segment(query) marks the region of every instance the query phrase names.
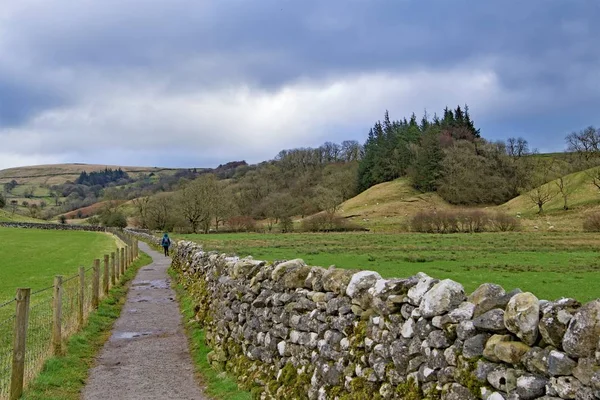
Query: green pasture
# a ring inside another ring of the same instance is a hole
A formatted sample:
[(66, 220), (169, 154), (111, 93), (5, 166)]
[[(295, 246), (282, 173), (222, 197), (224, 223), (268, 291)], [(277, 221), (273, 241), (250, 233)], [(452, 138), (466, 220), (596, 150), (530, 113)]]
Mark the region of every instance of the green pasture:
[(333, 264), (341, 268), (375, 270), (385, 277), (407, 277), (421, 271), (440, 279), (449, 278), (460, 282), (469, 293), (484, 282), (500, 283), (507, 291), (516, 288), (532, 292), (542, 299), (550, 300), (562, 297), (573, 297), (583, 302), (600, 297), (600, 235), (592, 233), (558, 232), (512, 232), (506, 233), (453, 234), (444, 235), (407, 233), (403, 234), (344, 233), (336, 234), (236, 234), (180, 235), (175, 238), (195, 241), (203, 245), (206, 250), (215, 250), (269, 261), (302, 258), (309, 264), (327, 267)]
[(33, 188), (33, 196), (37, 198), (41, 198), (43, 197), (50, 198), (50, 189), (34, 184), (22, 184), (24, 185), (19, 185), (15, 187), (15, 188), (11, 190), (11, 194), (15, 197), (24, 197), (25, 193)]
[(10, 299), (15, 296), (16, 287), (30, 287), (33, 291), (52, 286), (54, 275), (63, 275), (69, 277), (77, 274), (79, 266), (91, 266), (95, 258), (102, 259), (104, 254), (108, 254), (116, 248), (116, 242), (112, 236), (102, 233), (79, 231), (65, 231), (5, 228), (0, 228), (0, 303)]

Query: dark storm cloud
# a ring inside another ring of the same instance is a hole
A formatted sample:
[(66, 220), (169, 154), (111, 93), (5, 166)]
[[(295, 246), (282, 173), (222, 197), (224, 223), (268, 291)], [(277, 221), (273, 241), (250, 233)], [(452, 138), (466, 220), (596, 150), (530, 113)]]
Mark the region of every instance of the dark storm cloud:
[(600, 35), (600, 26), (594, 22), (600, 14), (597, 2), (544, 0), (491, 2), (434, 0), (430, 1), (366, 0), (293, 1), (277, 0), (248, 1), (230, 0), (207, 2), (177, 0), (170, 2), (108, 2), (106, 7), (93, 6), (60, 7), (49, 19), (45, 13), (36, 14), (14, 42), (25, 46), (42, 65), (66, 67), (170, 69), (176, 64), (194, 57), (209, 59), (213, 57), (228, 63), (221, 72), (213, 69), (213, 78), (226, 80), (234, 71), (265, 86), (277, 86), (300, 77), (316, 78), (334, 73), (347, 73), (372, 69), (399, 70), (420, 66), (442, 68), (485, 57), (493, 58), (503, 80), (509, 86), (528, 84), (554, 84), (566, 78), (575, 65), (598, 65), (599, 53), (592, 45)]
[(55, 93), (33, 85), (29, 85), (25, 82), (19, 82), (9, 79), (4, 79), (0, 74), (0, 130), (2, 126), (12, 126), (19, 125), (27, 121), (30, 116), (47, 108), (65, 104), (66, 100)]

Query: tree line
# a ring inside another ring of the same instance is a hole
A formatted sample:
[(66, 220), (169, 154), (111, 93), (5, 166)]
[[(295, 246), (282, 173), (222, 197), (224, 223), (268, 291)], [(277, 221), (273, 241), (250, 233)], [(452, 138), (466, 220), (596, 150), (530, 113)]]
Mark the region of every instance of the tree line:
[[(107, 186), (110, 182), (117, 182), (123, 180), (127, 181), (129, 178), (128, 174), (120, 168), (114, 170), (106, 167), (103, 171), (93, 171), (88, 174), (86, 171), (82, 171), (77, 179), (76, 178), (75, 184), (78, 184), (88, 186), (97, 186), (103, 187)], [(127, 183), (126, 181), (121, 183)]]
[[(600, 164), (600, 132), (592, 127), (566, 137), (570, 145), (567, 152), (561, 156), (544, 157), (529, 147), (528, 141), (520, 137), (494, 142), (483, 139), (466, 106), (443, 110), (443, 118), (423, 116), (419, 121), (414, 114), (408, 119), (392, 121), (388, 113), (370, 129), (364, 146), (355, 141), (345, 141), (340, 144), (328, 142), (318, 147), (283, 150), (272, 160), (255, 165), (241, 164), (229, 169), (225, 178), (212, 173), (181, 177), (174, 192), (141, 197), (133, 200), (140, 226), (157, 229), (181, 229), (199, 233), (221, 228), (250, 229), (256, 220), (264, 221), (268, 230), (277, 224), (288, 231), (292, 215), (303, 218), (321, 212), (331, 216), (335, 215), (341, 203), (373, 185), (406, 176), (415, 188), (424, 192), (434, 191), (451, 204), (464, 205), (480, 205), (501, 204), (523, 193), (542, 213), (544, 204), (557, 196), (562, 196), (565, 209), (574, 184), (566, 174)], [(600, 172), (593, 181), (600, 190)], [(557, 179), (551, 186), (543, 184)]]
[(274, 159), (254, 165), (238, 162), (223, 175), (214, 172), (180, 178), (175, 192), (167, 192), (138, 197), (132, 201), (136, 209), (135, 215), (140, 226), (160, 230), (177, 228), (194, 232), (208, 232), (212, 229), (222, 229), (225, 224), (229, 229), (240, 230), (253, 229), (256, 220), (265, 221), (266, 229), (271, 229), (278, 224), (291, 228), (291, 216), (305, 217), (323, 211), (333, 214), (342, 202), (357, 194), (357, 169), (363, 152), (362, 147), (357, 141), (345, 141), (339, 144), (327, 142), (316, 148), (299, 148), (280, 151)]

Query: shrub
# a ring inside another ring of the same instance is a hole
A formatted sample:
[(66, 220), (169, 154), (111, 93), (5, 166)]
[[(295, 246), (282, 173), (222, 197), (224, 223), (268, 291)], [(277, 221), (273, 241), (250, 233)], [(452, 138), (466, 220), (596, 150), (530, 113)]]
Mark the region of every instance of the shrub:
[(330, 213), (323, 212), (307, 218), (302, 221), (301, 228), (303, 231), (310, 232), (333, 232), (354, 231), (365, 230), (364, 228), (356, 224), (351, 223), (340, 216)]
[(0, 193), (0, 209), (4, 208), (6, 205), (6, 200), (4, 196)]
[(431, 212), (423, 212), (421, 211), (411, 218), (410, 223), (410, 229), (415, 232), (426, 233), (432, 233), (433, 231), (432, 225), (433, 215)]
[(443, 211), (424, 211), (416, 214), (411, 220), (410, 226), (412, 231), (426, 233), (454, 233), (459, 231), (459, 224), (460, 220), (457, 212)]
[(494, 230), (502, 232), (513, 231), (517, 231), (520, 227), (520, 221), (516, 217), (500, 212), (496, 212), (491, 218), (491, 224)]
[(583, 227), (584, 231), (591, 232), (600, 232), (600, 213), (592, 213), (594, 214), (587, 215), (584, 220), (583, 223)]
[(123, 213), (119, 212), (114, 212), (109, 215), (103, 222), (105, 226), (112, 227), (123, 228), (127, 227), (127, 220)]
[(487, 227), (489, 219), (486, 213), (480, 210), (468, 210), (460, 212), (459, 218), (460, 231), (470, 233), (484, 232)]
[(512, 216), (499, 212), (491, 216), (480, 210), (458, 210), (454, 211), (425, 211), (417, 213), (410, 221), (410, 227), (412, 231), (426, 233), (455, 233), (459, 232), (468, 233), (474, 233), (483, 232), (491, 230), (502, 231), (514, 231), (519, 229), (520, 225), (518, 219)]
[(65, 215), (60, 215), (58, 218), (60, 223), (62, 224), (66, 224), (66, 221), (67, 219)]
[(245, 232), (256, 231), (256, 221), (252, 217), (246, 216), (238, 216), (230, 218), (226, 221), (227, 227), (231, 230), (235, 232)]
[(291, 218), (286, 216), (287, 217), (282, 217), (280, 221), (280, 229), (282, 233), (286, 233), (293, 232), (293, 222)]
[(90, 225), (93, 226), (99, 226), (100, 224), (100, 218), (97, 216), (91, 216), (93, 217), (89, 217), (86, 222)]

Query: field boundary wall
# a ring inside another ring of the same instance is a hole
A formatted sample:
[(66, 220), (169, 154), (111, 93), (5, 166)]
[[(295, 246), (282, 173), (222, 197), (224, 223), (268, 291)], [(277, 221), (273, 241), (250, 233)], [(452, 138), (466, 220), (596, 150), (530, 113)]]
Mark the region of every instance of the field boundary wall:
[(205, 251), (195, 242), (179, 242), (172, 262), (180, 281), (195, 302), (197, 323), (205, 330), (207, 344), (213, 349), (208, 358), (214, 368), (234, 373), (243, 387), (250, 389), (257, 398), (372, 399), (517, 400), (600, 399), (600, 299), (583, 304), (573, 299), (546, 301), (519, 290), (508, 292), (496, 284), (484, 284), (468, 296), (460, 284), (451, 280), (439, 280), (422, 273), (402, 279), (384, 279), (376, 272), (310, 266), (300, 259), (270, 263), (252, 258), (241, 258)]
[(25, 229), (35, 229), (58, 230), (87, 231), (102, 232), (108, 230), (104, 227), (98, 226), (74, 225), (65, 224), (43, 223), (37, 223), (15, 222), (0, 222), (0, 227), (18, 228)]

